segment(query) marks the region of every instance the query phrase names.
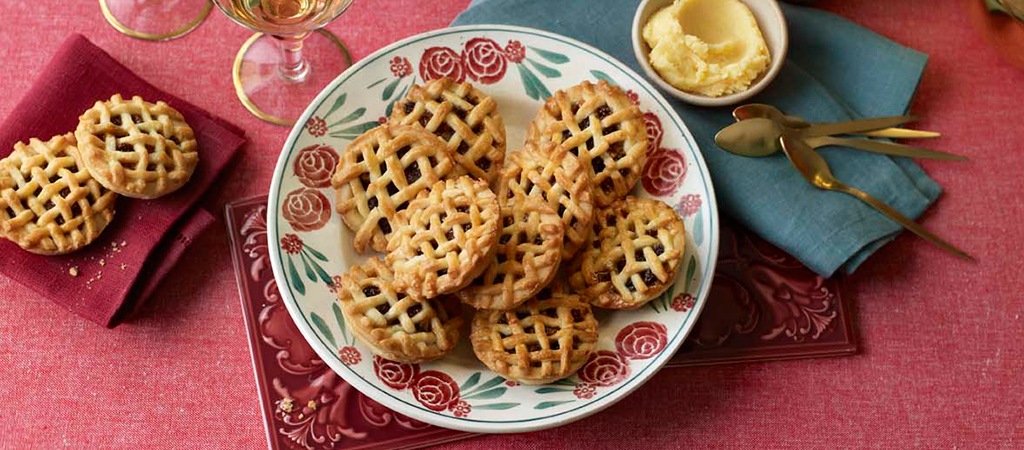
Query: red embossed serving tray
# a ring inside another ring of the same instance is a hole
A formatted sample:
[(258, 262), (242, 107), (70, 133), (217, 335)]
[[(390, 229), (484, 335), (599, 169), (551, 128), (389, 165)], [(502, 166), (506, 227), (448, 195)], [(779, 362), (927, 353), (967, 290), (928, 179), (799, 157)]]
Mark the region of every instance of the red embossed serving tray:
[[(277, 286), (269, 267), (266, 228), (266, 196), (255, 196), (226, 205), (227, 227), (254, 367), (270, 449), (410, 449), (473, 436), (475, 434), (434, 427), (393, 412), (349, 386), (320, 360), (295, 326), (280, 299)], [(850, 315), (840, 294), (838, 279), (821, 279), (795, 259), (727, 220), (723, 221), (719, 259), (709, 300), (690, 338), (667, 365), (673, 367), (722, 363), (848, 355), (858, 351)], [(679, 296), (672, 308), (687, 308), (689, 299)], [(677, 376), (681, 371), (664, 371), (657, 376)]]

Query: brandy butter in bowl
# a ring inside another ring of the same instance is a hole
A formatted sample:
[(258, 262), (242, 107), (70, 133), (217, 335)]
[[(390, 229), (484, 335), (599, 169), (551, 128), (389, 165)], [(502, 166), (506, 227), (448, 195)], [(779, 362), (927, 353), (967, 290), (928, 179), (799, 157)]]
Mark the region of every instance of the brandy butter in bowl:
[(788, 35), (785, 20), (776, 0), (645, 0), (640, 5), (634, 18), (632, 29), (632, 41), (636, 57), (648, 76), (666, 92), (688, 103), (706, 106), (719, 106), (740, 103), (764, 89), (775, 76), (781, 67), (788, 47)]

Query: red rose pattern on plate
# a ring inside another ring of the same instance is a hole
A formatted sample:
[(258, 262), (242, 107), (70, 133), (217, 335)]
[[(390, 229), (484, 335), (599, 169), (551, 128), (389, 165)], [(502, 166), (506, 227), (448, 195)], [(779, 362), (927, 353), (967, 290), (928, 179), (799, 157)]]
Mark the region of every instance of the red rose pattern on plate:
[(295, 159), (293, 168), (296, 178), (305, 186), (311, 188), (326, 188), (331, 186), (330, 179), (333, 172), (339, 161), (339, 156), (333, 148), (327, 145), (316, 144), (306, 147), (299, 151)]
[(616, 338), (616, 350), (622, 356), (628, 359), (635, 360), (652, 358), (661, 352), (667, 344), (667, 328), (663, 324), (647, 321), (639, 321), (621, 329)]
[(425, 81), (446, 77), (450, 78), (456, 82), (463, 82), (465, 77), (461, 56), (453, 50), (445, 47), (432, 47), (425, 50), (421, 58), (419, 66), (420, 77)]
[(393, 389), (398, 390), (403, 390), (411, 385), (414, 381), (419, 373), (419, 365), (396, 362), (384, 359), (379, 356), (375, 355), (373, 359), (373, 365), (374, 371), (377, 376), (384, 384)]
[(489, 38), (472, 38), (465, 44), (461, 58), (466, 74), (469, 78), (482, 84), (492, 84), (502, 79), (507, 67), (507, 63), (504, 51), (499, 44)]
[(282, 204), (282, 216), (292, 227), (295, 231), (302, 232), (314, 231), (323, 227), (328, 221), (330, 217), (330, 203), (325, 195), (316, 189), (301, 187), (289, 193), (285, 198)]
[(424, 406), (434, 411), (445, 411), (459, 401), (459, 387), (451, 377), (442, 372), (434, 370), (428, 370), (419, 374), (411, 385), (413, 396)]
[(642, 117), (645, 123), (648, 139), (648, 148), (653, 148), (655, 149), (660, 148), (662, 139), (664, 132), (659, 117), (653, 113), (649, 112), (645, 112)]
[(669, 196), (675, 193), (684, 180), (687, 172), (687, 164), (684, 156), (679, 150), (665, 148), (659, 148), (649, 155), (642, 172), (642, 185), (647, 192), (655, 196)]
[(578, 372), (578, 377), (582, 382), (595, 387), (607, 387), (612, 386), (621, 382), (627, 378), (631, 372), (627, 358), (615, 352), (604, 350), (600, 350), (590, 356), (591, 357)]

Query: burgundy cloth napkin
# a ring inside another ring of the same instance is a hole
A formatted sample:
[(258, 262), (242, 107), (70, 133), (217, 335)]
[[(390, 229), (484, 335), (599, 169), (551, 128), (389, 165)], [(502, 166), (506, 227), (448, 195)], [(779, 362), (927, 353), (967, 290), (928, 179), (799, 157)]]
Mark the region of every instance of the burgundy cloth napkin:
[[(76, 34), (69, 37), (39, 74), (32, 87), (0, 126), (0, 157), (8, 156), (16, 142), (35, 137), (46, 140), (55, 135), (75, 131), (79, 116), (98, 100), (106, 100), (118, 92), (128, 99), (135, 94), (150, 102), (162, 100), (182, 113), (195, 132), (199, 145), (200, 161), (190, 181), (180, 190), (159, 199), (146, 201), (121, 197), (116, 200), (114, 220), (95, 242), (80, 251), (65, 256), (40, 256), (23, 251), (14, 243), (0, 238), (0, 272), (46, 298), (97, 324), (112, 328), (129, 316), (152, 294), (192, 241), (216, 219), (208, 212), (193, 206), (245, 142), (244, 132), (235, 126), (149, 84), (81, 35)], [(78, 276), (71, 276), (72, 267), (77, 270)]]

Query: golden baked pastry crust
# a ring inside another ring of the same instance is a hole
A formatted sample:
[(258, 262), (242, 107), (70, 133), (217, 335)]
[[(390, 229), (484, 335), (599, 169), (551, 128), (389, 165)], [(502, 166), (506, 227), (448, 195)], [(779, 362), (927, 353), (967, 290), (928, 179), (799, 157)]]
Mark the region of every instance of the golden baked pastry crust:
[(576, 295), (552, 294), (545, 298), (533, 298), (512, 311), (478, 310), (473, 318), (470, 337), (474, 352), (478, 358), (493, 371), (506, 378), (526, 384), (540, 384), (549, 383), (572, 375), (585, 363), (595, 348), (598, 336), (598, 324), (589, 306)]
[(589, 173), (595, 202), (601, 208), (628, 194), (639, 180), (648, 152), (647, 134), (641, 112), (618, 87), (613, 86), (602, 80), (596, 84), (585, 81), (566, 90), (559, 90), (546, 102), (528, 127), (526, 140), (539, 143), (554, 142), (560, 145), (560, 151), (567, 151), (576, 156)]
[(562, 260), (569, 260), (590, 236), (594, 208), (591, 185), (587, 171), (571, 153), (557, 151), (557, 145), (551, 142), (537, 145), (528, 142), (522, 151), (511, 154), (504, 168), (498, 192), (499, 198), (509, 198), (520, 193), (540, 199), (548, 203), (561, 218), (564, 231), (562, 250)]
[(85, 168), (76, 149), (74, 135), (68, 134), (56, 136), (45, 143), (33, 137), (28, 144), (18, 142), (10, 155), (0, 161), (0, 235), (14, 242), (29, 252), (47, 255), (65, 254), (78, 250), (96, 239), (113, 218), (116, 194), (99, 184)]
[(419, 299), (397, 292), (393, 286), (393, 274), (387, 266), (376, 257), (371, 257), (366, 263), (352, 267), (346, 274), (342, 275), (337, 295), (345, 321), (355, 336), (375, 353), (386, 359), (409, 363), (419, 363), (439, 358), (453, 350), (458, 342), (460, 330), (463, 323), (460, 303), (455, 298)]
[(96, 102), (93, 107), (80, 116), (75, 135), (85, 167), (100, 184), (121, 195), (135, 198), (150, 199), (162, 196), (178, 190), (191, 178), (199, 160), (194, 132), (178, 111), (160, 100), (155, 104), (143, 101), (138, 95), (125, 102), (119, 94), (114, 94), (108, 102)]
[(561, 219), (549, 205), (539, 197), (528, 196), (521, 192), (512, 197), (498, 196), (501, 210), (501, 222), (497, 244), (493, 256), (485, 260), (486, 268), (480, 276), (457, 294), (462, 301), (476, 308), (505, 310), (513, 308), (534, 296), (552, 280), (557, 271), (561, 258), (562, 241), (564, 234)]
[(355, 232), (353, 246), (358, 253), (366, 253), (368, 248), (385, 253), (391, 235), (396, 227), (395, 221), (397, 212), (404, 210), (417, 195), (448, 175), (453, 170), (454, 162), (445, 151), (443, 141), (420, 127), (387, 124), (372, 129), (355, 139), (343, 152), (331, 180), (337, 194), (336, 209), (346, 226)]
[(658, 200), (626, 197), (595, 216), (594, 229), (590, 247), (581, 251), (577, 258), (578, 268), (569, 280), (573, 290), (587, 299), (595, 306), (612, 309), (635, 309), (655, 298), (672, 285), (685, 251), (685, 230), (683, 222), (672, 208)]
[(490, 182), (494, 181), (500, 173), (506, 150), (506, 130), (501, 116), (493, 99), (467, 82), (457, 83), (447, 77), (429, 81), (422, 86), (414, 85), (405, 99), (396, 103), (390, 118), (391, 122), (421, 126), (444, 140), (449, 154), (457, 163), (455, 175), (468, 175)]
[(399, 213), (396, 221), (398, 225), (389, 241), (387, 261), (395, 273), (395, 289), (415, 297), (432, 298), (443, 294), (452, 293), (466, 286), (483, 271), (495, 248), (499, 229), (499, 208), (497, 199), (485, 181), (463, 176), (456, 179), (439, 181), (409, 204), (409, 208)]

